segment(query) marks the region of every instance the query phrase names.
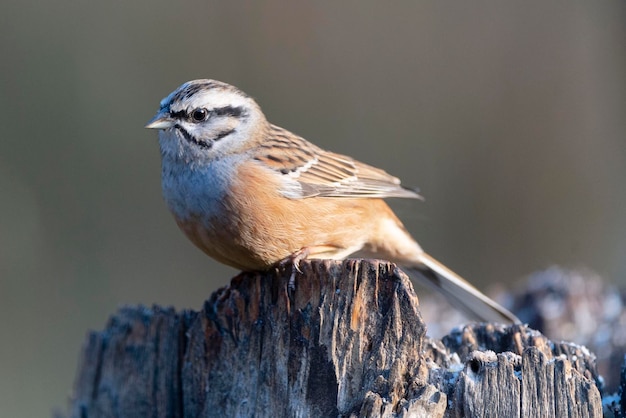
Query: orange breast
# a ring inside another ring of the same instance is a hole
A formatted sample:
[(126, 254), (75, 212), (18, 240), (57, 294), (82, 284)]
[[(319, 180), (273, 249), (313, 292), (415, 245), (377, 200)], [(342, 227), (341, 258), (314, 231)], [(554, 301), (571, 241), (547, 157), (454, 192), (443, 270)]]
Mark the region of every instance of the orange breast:
[(380, 218), (396, 218), (384, 201), (377, 199), (365, 199), (316, 197), (303, 199), (287, 199), (278, 192), (280, 179), (263, 167), (253, 163), (240, 166), (237, 178), (223, 204), (223, 212), (212, 218), (197, 213), (189, 220), (177, 223), (193, 243), (210, 256), (223, 263), (244, 270), (263, 270), (303, 248), (311, 248), (311, 258), (342, 258), (371, 244), (374, 236), (381, 234), (377, 230)]

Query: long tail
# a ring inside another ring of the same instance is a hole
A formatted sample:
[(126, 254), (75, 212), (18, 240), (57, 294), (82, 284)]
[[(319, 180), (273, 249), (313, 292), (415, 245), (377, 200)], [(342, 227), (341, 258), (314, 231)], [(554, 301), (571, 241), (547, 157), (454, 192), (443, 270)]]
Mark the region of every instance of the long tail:
[(426, 253), (422, 253), (419, 258), (419, 262), (408, 267), (412, 272), (416, 273), (415, 277), (444, 295), (454, 306), (467, 314), (474, 319), (485, 322), (493, 322), (518, 324), (522, 322), (512, 313), (485, 295), (468, 282)]

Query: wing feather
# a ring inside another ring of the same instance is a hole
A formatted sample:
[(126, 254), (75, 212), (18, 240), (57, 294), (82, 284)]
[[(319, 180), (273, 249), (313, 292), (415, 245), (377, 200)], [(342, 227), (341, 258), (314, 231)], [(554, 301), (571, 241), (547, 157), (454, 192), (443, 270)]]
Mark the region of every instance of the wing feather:
[(301, 190), (298, 197), (303, 198), (316, 196), (325, 197), (347, 197), (378, 198), (397, 197), (422, 199), (416, 191), (405, 188), (400, 184), (400, 180), (382, 170), (357, 161), (347, 156), (326, 151), (314, 145), (302, 138), (277, 126), (271, 125), (268, 137), (260, 146), (261, 153), (255, 158), (268, 167), (277, 171), (286, 177), (286, 184), (290, 184), (283, 193), (294, 199), (294, 181), (298, 183)]

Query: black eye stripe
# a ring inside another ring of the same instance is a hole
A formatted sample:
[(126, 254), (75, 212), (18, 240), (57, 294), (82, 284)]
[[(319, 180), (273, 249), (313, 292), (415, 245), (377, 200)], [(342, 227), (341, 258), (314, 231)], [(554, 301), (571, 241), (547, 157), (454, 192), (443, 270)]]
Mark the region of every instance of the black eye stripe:
[(188, 116), (187, 115), (186, 111), (183, 110), (175, 112), (171, 111), (170, 112), (170, 117), (173, 118), (180, 119), (184, 119)]
[[(241, 107), (229, 106), (231, 105), (212, 109), (205, 109), (208, 113), (208, 118), (214, 115), (216, 116), (245, 117), (246, 115), (245, 109)], [(194, 120), (192, 116), (194, 112), (203, 108), (195, 108), (188, 110), (170, 111), (170, 117), (177, 119), (181, 119)]]
[(240, 117), (244, 112), (243, 107), (225, 106), (224, 107), (212, 109), (210, 112), (218, 116), (223, 116)]

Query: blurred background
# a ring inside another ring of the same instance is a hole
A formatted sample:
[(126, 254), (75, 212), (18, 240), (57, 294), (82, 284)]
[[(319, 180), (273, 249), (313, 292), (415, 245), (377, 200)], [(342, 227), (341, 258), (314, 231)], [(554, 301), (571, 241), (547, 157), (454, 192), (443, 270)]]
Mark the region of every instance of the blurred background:
[(626, 8), (622, 1), (572, 2), (554, 1), (453, 3), (436, 1), (415, 2), (331, 1), (309, 2), (263, 1), (103, 2), (7, 0), (0, 5), (0, 309), (0, 415), (4, 417), (50, 416), (54, 408), (65, 410), (83, 340), (89, 329), (101, 329), (119, 306), (127, 304), (165, 305), (194, 309), (237, 272), (206, 257), (179, 233), (160, 196), (160, 164), (156, 133), (142, 128), (158, 108), (158, 101), (183, 82), (195, 78), (214, 78), (236, 85), (259, 101), (270, 120), (325, 147), (386, 169), (409, 186), (419, 186), (427, 201), (391, 201), (406, 225), (430, 253), (484, 289), (496, 282), (509, 288), (519, 286), (527, 275), (551, 265), (590, 269), (608, 281), (624, 286), (626, 279), (626, 37)]

